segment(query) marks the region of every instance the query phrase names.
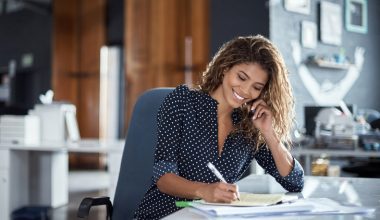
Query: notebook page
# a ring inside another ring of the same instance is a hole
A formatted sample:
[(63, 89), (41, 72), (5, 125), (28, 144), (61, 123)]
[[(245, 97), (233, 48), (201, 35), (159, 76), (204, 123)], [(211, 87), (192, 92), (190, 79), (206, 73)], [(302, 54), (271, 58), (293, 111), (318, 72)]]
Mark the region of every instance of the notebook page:
[(266, 206), (276, 204), (280, 202), (284, 199), (285, 195), (283, 194), (258, 194), (244, 193), (240, 193), (240, 201), (234, 201), (231, 203), (212, 203), (206, 202), (203, 200), (198, 201), (203, 204), (219, 205), (226, 206)]

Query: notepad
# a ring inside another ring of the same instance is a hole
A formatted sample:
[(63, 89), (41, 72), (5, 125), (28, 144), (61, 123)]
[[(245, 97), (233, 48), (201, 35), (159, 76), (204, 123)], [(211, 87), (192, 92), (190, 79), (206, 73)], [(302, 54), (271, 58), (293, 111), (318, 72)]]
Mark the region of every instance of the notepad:
[(244, 193), (240, 193), (240, 201), (234, 201), (230, 203), (212, 203), (202, 200), (196, 201), (202, 204), (216, 205), (227, 206), (243, 206), (241, 207), (248, 206), (267, 206), (277, 204), (284, 201), (288, 202), (294, 200), (295, 200), (299, 197), (295, 196), (293, 196), (282, 194), (260, 194)]

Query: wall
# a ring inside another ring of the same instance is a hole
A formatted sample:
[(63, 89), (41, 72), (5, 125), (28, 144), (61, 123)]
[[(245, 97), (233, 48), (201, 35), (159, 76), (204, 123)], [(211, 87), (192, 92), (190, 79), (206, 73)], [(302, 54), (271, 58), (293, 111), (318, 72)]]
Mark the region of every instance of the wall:
[(107, 35), (106, 37), (107, 45), (123, 45), (123, 40), (124, 34), (123, 30), (124, 26), (124, 0), (107, 0), (107, 10), (106, 17)]
[[(15, 12), (3, 14), (0, 15), (0, 67), (8, 66), (10, 60), (14, 59), (17, 64), (18, 77), (21, 83), (17, 88), (18, 97), (13, 100), (13, 104), (21, 108), (31, 108), (35, 103), (39, 102), (38, 95), (45, 92), (52, 87), (50, 83), (51, 77), (51, 30), (52, 23), (51, 14), (45, 14), (23, 9)], [(22, 68), (21, 63), (21, 59), (24, 54), (33, 54), (33, 66), (26, 69)]]
[(223, 43), (235, 37), (240, 36), (261, 34), (266, 37), (269, 37), (269, 8), (266, 1), (238, 0), (211, 0), (210, 11), (210, 41), (211, 51), (210, 57), (212, 57)]
[[(347, 55), (353, 63), (355, 47), (359, 46), (365, 49), (363, 68), (358, 78), (343, 99), (347, 103), (352, 103), (356, 104), (358, 108), (370, 108), (380, 110), (380, 94), (379, 89), (380, 75), (378, 71), (380, 67), (378, 60), (380, 53), (380, 45), (379, 41), (380, 27), (379, 23), (380, 15), (380, 1), (368, 0), (368, 32), (365, 34), (350, 32), (344, 28), (345, 23), (343, 18), (343, 24), (342, 42), (341, 46), (335, 46), (322, 43), (318, 37), (318, 43), (315, 49), (301, 48), (302, 60), (313, 54), (320, 54), (331, 55), (335, 53), (339, 53), (341, 47), (345, 49)], [(270, 38), (276, 44), (283, 55), (291, 75), (291, 81), (296, 99), (296, 109), (298, 126), (302, 127), (304, 123), (304, 118), (303, 105), (315, 105), (316, 103), (300, 78), (299, 71), (294, 61), (292, 51), (291, 40), (301, 41), (301, 20), (315, 21), (317, 25), (317, 31), (319, 34), (319, 0), (311, 0), (311, 13), (307, 15), (291, 12), (285, 10), (283, 1), (271, 0), (270, 21)], [(310, 65), (306, 65), (313, 77), (320, 83), (328, 79), (332, 84), (337, 83), (346, 76), (348, 70), (338, 70), (318, 68)], [(333, 1), (327, 1), (340, 4), (342, 8), (342, 19), (344, 16), (344, 0), (335, 0)]]

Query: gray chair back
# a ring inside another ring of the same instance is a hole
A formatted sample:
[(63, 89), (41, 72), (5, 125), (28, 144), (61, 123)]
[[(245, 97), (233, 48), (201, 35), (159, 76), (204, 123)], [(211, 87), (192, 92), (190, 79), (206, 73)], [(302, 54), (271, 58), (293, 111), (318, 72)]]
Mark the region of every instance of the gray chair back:
[(151, 182), (153, 171), (154, 152), (156, 147), (157, 139), (157, 116), (158, 110), (164, 99), (174, 88), (157, 88), (148, 91), (140, 96), (134, 108), (129, 126), (123, 153), (119, 176), (113, 203), (113, 212), (112, 219), (117, 220), (132, 219), (134, 213), (143, 197)]

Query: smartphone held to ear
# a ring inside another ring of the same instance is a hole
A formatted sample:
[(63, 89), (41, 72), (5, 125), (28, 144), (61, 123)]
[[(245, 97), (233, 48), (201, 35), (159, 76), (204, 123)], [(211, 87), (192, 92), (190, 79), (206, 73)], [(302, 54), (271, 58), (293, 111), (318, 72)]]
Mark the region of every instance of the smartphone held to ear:
[(255, 109), (252, 110), (251, 108), (253, 104), (256, 100), (255, 98), (254, 100), (252, 100), (248, 102), (247, 101), (247, 105), (248, 105), (250, 109), (248, 115), (249, 118), (252, 118), (255, 112)]
[(248, 114), (248, 117), (251, 118), (252, 118), (255, 112), (255, 109), (251, 110), (250, 110)]

